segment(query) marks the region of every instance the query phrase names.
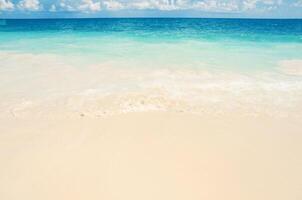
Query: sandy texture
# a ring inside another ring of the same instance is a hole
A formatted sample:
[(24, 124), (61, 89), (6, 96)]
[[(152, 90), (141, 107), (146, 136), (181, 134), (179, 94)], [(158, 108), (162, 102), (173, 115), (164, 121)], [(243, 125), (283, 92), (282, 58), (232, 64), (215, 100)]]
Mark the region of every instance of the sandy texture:
[(281, 68), (280, 70), (284, 73), (290, 75), (302, 76), (302, 60), (285, 60), (279, 63), (279, 64)]
[(173, 199), (198, 200), (202, 199), (209, 200), (295, 200), (302, 199), (302, 149), (301, 145), (302, 137), (301, 121), (297, 120), (261, 118), (243, 118), (239, 116), (226, 118), (196, 116), (189, 114), (181, 114), (157, 112), (131, 113), (101, 118), (90, 118), (85, 116), (75, 119), (25, 119), (1, 119), (0, 134), (0, 200), (94, 200), (98, 199), (113, 200), (164, 200)]

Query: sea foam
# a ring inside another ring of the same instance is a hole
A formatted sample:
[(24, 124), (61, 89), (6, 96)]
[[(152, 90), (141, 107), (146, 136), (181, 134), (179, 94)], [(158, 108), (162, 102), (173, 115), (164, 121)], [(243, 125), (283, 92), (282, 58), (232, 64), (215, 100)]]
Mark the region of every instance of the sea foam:
[(264, 113), (274, 116), (284, 116), (295, 113), (302, 108), (302, 80), (298, 77), (269, 72), (246, 73), (231, 71), (179, 68), (142, 68), (134, 66), (130, 67), (128, 62), (113, 61), (95, 64), (87, 64), (73, 65), (70, 57), (50, 54), (24, 54), (13, 52), (0, 53), (1, 63), (8, 67), (0, 67), (0, 73), (1, 85), (0, 96), (2, 100), (0, 103), (1, 115), (6, 113), (15, 117), (29, 115), (49, 116), (51, 112), (59, 111), (68, 113), (73, 116), (83, 112), (87, 116), (100, 116), (118, 113), (152, 111), (164, 111), (187, 112), (200, 114), (205, 113), (220, 114), (240, 111), (248, 115)]

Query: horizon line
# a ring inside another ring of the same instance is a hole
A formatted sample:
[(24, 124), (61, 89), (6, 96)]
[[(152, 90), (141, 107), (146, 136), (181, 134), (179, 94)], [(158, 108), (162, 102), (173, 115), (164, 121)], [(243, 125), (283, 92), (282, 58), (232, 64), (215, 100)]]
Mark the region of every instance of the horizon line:
[(193, 17), (187, 16), (189, 17), (184, 16), (178, 17), (170, 16), (160, 17), (162, 16), (156, 17), (150, 16), (146, 17), (142, 16), (128, 17), (124, 17), (116, 16), (118, 17), (111, 16), (105, 17), (107, 16), (95, 17), (47, 17), (28, 17), (23, 18), (13, 17), (2, 18), (0, 15), (0, 20), (31, 20), (50, 19), (54, 19), (52, 20), (59, 19), (236, 19), (251, 20), (249, 19), (258, 20), (302, 20), (302, 16), (301, 18), (293, 17), (275, 17), (277, 18), (271, 17)]

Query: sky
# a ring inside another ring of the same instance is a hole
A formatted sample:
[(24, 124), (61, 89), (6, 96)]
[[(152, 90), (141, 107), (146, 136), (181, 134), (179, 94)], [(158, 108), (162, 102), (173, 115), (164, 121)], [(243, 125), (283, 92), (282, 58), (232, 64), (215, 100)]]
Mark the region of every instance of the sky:
[(0, 18), (66, 18), (89, 17), (212, 17), (235, 18), (302, 18), (302, 0), (0, 0)]

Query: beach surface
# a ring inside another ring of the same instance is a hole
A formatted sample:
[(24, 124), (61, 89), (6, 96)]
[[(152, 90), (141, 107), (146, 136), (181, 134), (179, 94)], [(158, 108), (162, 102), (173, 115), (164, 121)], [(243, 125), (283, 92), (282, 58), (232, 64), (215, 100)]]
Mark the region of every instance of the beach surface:
[(297, 200), (302, 200), (302, 20), (214, 19), (147, 19), (9, 19), (0, 28), (0, 200)]
[(302, 199), (301, 185), (302, 173), (301, 121), (292, 119), (264, 117), (243, 117), (239, 114), (226, 117), (211, 117), (183, 113), (163, 112), (139, 112), (101, 117), (81, 116), (72, 118), (64, 116), (49, 119), (43, 118), (37, 119), (28, 117), (21, 119), (14, 118), (1, 119), (0, 134), (0, 199), (7, 200), (16, 200), (20, 199), (29, 200), (52, 199), (62, 200), (69, 199), (79, 200), (90, 199), (106, 199), (110, 200), (125, 199), (137, 200), (142, 199), (201, 199), (216, 200), (221, 199), (240, 200), (257, 199), (269, 200)]

